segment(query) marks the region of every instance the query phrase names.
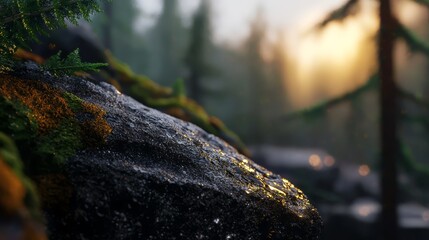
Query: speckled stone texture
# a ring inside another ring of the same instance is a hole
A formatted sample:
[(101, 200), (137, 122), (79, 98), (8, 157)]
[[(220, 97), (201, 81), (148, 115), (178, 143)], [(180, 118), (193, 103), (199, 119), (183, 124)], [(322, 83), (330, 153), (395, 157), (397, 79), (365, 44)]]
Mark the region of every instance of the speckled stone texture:
[(48, 231), (51, 239), (307, 239), (318, 239), (321, 232), (322, 221), (316, 209), (310, 204), (305, 195), (288, 181), (256, 164), (216, 137), (205, 132), (198, 127), (149, 108), (122, 94), (106, 83), (94, 83), (78, 78), (65, 77), (58, 79), (34, 69), (19, 73), (37, 81), (43, 81), (52, 86), (71, 93), (106, 110), (106, 119), (113, 129), (104, 146), (81, 151), (67, 161), (65, 173), (73, 193), (66, 206), (47, 210)]

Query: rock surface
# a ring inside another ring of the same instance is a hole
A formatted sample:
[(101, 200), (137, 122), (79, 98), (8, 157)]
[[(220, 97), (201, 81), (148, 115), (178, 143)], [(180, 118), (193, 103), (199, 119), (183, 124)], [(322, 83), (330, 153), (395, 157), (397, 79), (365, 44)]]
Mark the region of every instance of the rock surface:
[(286, 180), (255, 164), (218, 138), (208, 134), (192, 124), (184, 122), (144, 106), (127, 96), (120, 94), (110, 85), (103, 83), (97, 85), (79, 78), (65, 77), (58, 79), (33, 69), (20, 72), (18, 77), (44, 82), (53, 87), (73, 94), (87, 102), (98, 105), (107, 112), (104, 117), (112, 130), (104, 145), (84, 149), (79, 151), (65, 163), (63, 176), (53, 175), (39, 179), (39, 185), (46, 214), (49, 235), (51, 239), (318, 239), (322, 223), (317, 211), (309, 202), (303, 193)]

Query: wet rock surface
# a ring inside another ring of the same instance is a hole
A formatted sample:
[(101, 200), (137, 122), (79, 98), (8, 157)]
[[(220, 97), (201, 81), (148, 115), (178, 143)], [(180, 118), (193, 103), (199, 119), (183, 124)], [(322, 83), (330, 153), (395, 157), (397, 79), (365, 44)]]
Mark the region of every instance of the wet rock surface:
[(105, 83), (95, 84), (82, 79), (67, 77), (57, 79), (36, 70), (24, 70), (20, 74), (35, 81), (43, 81), (54, 87), (71, 93), (88, 102), (96, 104), (106, 111), (105, 118), (112, 129), (105, 145), (80, 151), (66, 162), (65, 169), (66, 181), (72, 190), (69, 199), (60, 203), (45, 204), (48, 230), (51, 239), (317, 239), (321, 231), (321, 220), (316, 210), (309, 202), (303, 193), (286, 180), (257, 165), (221, 140), (193, 125), (174, 118), (142, 105), (131, 98), (119, 93), (111, 86)]

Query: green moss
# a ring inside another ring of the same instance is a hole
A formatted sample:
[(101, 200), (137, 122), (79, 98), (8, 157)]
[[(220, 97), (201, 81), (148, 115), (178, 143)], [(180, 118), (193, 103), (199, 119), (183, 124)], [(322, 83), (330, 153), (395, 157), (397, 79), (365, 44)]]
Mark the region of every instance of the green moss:
[(18, 149), (12, 139), (7, 136), (4, 133), (0, 132), (0, 161), (4, 160), (5, 162), (19, 179), (23, 186), (25, 190), (24, 204), (34, 218), (35, 217), (40, 218), (41, 216), (39, 211), (40, 207), (39, 199), (34, 186), (32, 182), (24, 173), (24, 167), (19, 155)]
[(75, 120), (68, 119), (63, 121), (57, 128), (53, 129), (46, 134), (42, 135), (38, 137), (38, 142), (36, 150), (36, 155), (40, 156), (40, 160), (37, 166), (38, 172), (45, 172), (60, 171), (64, 163), (67, 159), (75, 154), (77, 150), (83, 148), (80, 133), (79, 135), (80, 130), (79, 126)]
[[(32, 117), (31, 111), (20, 103), (13, 101), (9, 101), (0, 95), (0, 130), (11, 136), (18, 143), (26, 161), (27, 168), (30, 168), (29, 172), (36, 174), (47, 172), (56, 172), (60, 170), (65, 160), (76, 152), (82, 146), (79, 133), (80, 129), (78, 123), (73, 119), (64, 119), (60, 125), (43, 133), (39, 133), (37, 123)], [(7, 163), (14, 169), (18, 171), (22, 171), (22, 167), (13, 165), (19, 162), (15, 160)], [(10, 157), (10, 152), (7, 151), (2, 153), (6, 161), (11, 158), (16, 151)]]
[(108, 81), (114, 78), (120, 84), (120, 88), (126, 93), (140, 102), (150, 107), (155, 108), (182, 120), (194, 123), (206, 131), (220, 137), (233, 146), (240, 152), (249, 156), (250, 153), (240, 138), (225, 126), (220, 120), (212, 121), (213, 117), (206, 112), (204, 108), (191, 99), (187, 98), (184, 92), (184, 86), (183, 81), (178, 81), (173, 88), (162, 87), (147, 77), (135, 74), (128, 66), (120, 62), (111, 55), (107, 53), (107, 58), (111, 68), (115, 71), (114, 76), (110, 76), (108, 72), (104, 72), (100, 75)]
[(36, 135), (37, 131), (37, 126), (36, 122), (28, 117), (30, 114), (30, 110), (22, 104), (18, 102), (5, 99), (3, 96), (0, 96), (0, 130), (14, 138), (16, 140), (20, 140), (25, 139), (32, 138)]
[(73, 94), (62, 92), (38, 81), (27, 81), (8, 75), (0, 75), (0, 121), (0, 130), (6, 133), (15, 140), (23, 156), (26, 172), (32, 175), (61, 172), (65, 161), (76, 153), (76, 151), (85, 147), (92, 147), (103, 143), (112, 130), (104, 118), (105, 111), (96, 105), (85, 102)]
[(11, 169), (17, 174), (22, 172), (23, 170), (23, 165), (20, 159), (18, 150), (13, 141), (3, 133), (1, 131), (0, 134), (0, 155), (2, 158)]
[(64, 91), (63, 96), (71, 110), (76, 113), (82, 111), (82, 108), (83, 100), (72, 94)]

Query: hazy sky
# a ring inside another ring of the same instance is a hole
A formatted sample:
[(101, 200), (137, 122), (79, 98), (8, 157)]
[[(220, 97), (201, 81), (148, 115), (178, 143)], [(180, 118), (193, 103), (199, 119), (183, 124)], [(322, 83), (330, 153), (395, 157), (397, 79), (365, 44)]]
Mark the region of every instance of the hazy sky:
[[(318, 100), (320, 96), (336, 96), (363, 84), (374, 71), (376, 64), (376, 51), (373, 39), (378, 29), (378, 19), (376, 13), (377, 6), (376, 1), (370, 0), (363, 1), (363, 10), (357, 15), (349, 18), (345, 21), (332, 23), (320, 32), (313, 32), (309, 31), (331, 10), (342, 4), (346, 0), (211, 0), (213, 8), (213, 28), (215, 41), (234, 45), (239, 44), (247, 36), (250, 23), (260, 8), (263, 12), (269, 27), (268, 37), (275, 40), (275, 34), (281, 31), (285, 34), (284, 38), (286, 45), (284, 50), (292, 66), (287, 66), (289, 70), (287, 79), (294, 79), (287, 82), (287, 89), (294, 89), (287, 95), (296, 106), (307, 106)], [(398, 0), (396, 8), (399, 19), (404, 23), (418, 22), (422, 11), (427, 14), (425, 9), (411, 1)], [(139, 0), (139, 5), (145, 13), (139, 28), (144, 24), (146, 28), (155, 22), (156, 18), (162, 10), (162, 0)], [(180, 9), (185, 17), (185, 23), (189, 24), (190, 17), (199, 4), (200, 0), (177, 0), (180, 4)]]
[[(238, 38), (243, 38), (248, 31), (249, 23), (256, 14), (259, 8), (263, 10), (272, 31), (284, 30), (293, 32), (304, 24), (312, 22), (321, 17), (328, 10), (340, 4), (344, 0), (212, 0), (213, 12), (213, 21), (215, 36), (215, 40), (226, 41), (233, 41)], [(156, 16), (161, 10), (161, 0), (139, 0), (139, 5), (145, 12), (147, 16)], [(199, 4), (199, 0), (179, 0), (181, 11), (188, 16), (192, 13)], [(146, 26), (151, 23), (147, 18), (143, 21)]]

